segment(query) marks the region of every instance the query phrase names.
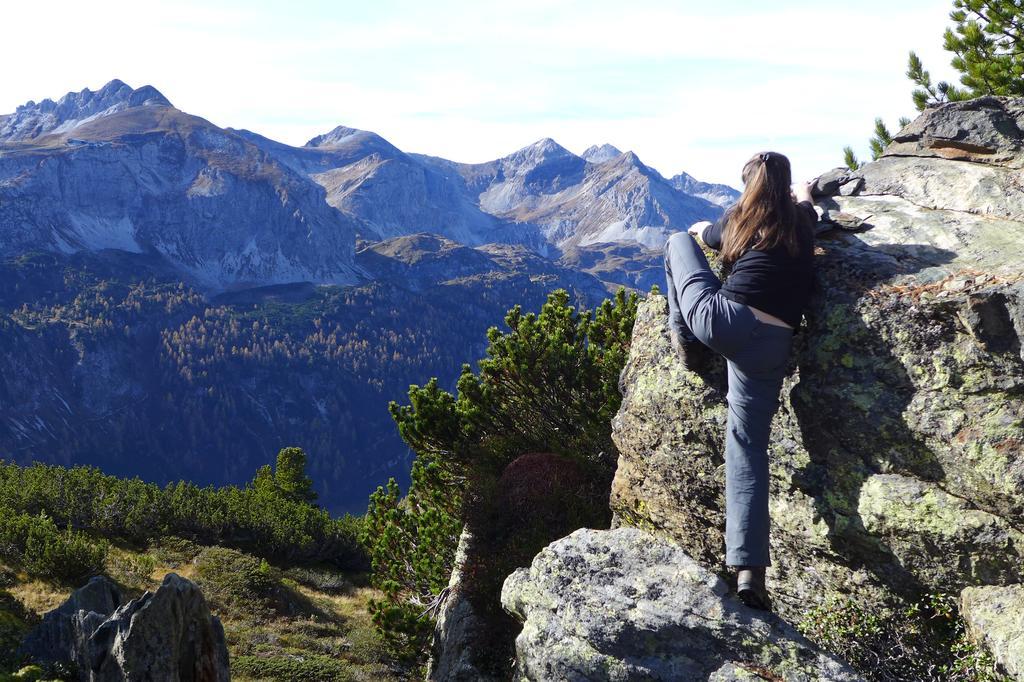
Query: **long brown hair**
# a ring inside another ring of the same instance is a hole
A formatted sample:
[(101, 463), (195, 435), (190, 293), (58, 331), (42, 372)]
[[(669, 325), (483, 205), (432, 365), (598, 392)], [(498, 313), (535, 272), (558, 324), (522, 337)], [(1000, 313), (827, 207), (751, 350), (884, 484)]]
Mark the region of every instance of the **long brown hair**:
[(721, 256), (725, 264), (732, 264), (749, 249), (765, 250), (783, 243), (792, 257), (799, 254), (799, 245), (796, 232), (796, 207), (790, 193), (791, 177), (791, 167), (787, 157), (776, 152), (763, 152), (753, 156), (743, 167), (742, 177), (745, 187), (738, 201), (730, 210), (723, 236)]

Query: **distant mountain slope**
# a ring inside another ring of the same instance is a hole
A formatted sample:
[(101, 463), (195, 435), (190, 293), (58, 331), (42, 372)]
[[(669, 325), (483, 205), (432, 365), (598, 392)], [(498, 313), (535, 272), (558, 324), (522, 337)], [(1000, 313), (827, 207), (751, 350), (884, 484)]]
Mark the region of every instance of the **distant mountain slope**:
[(740, 196), (740, 192), (726, 184), (708, 183), (699, 181), (684, 172), (669, 178), (669, 183), (681, 192), (698, 197), (722, 207), (727, 207), (736, 202)]
[(162, 255), (180, 270), (182, 277), (206, 288), (223, 288), (305, 280), (351, 284), (360, 278), (353, 264), (355, 223), (326, 204), (324, 190), (239, 136), (174, 108), (151, 87), (134, 90), (115, 80), (90, 97), (89, 91), (63, 97), (57, 104), (26, 105), (0, 123), (8, 133), (0, 142), (0, 254), (16, 254), (34, 249), (68, 253), (109, 249)]
[(508, 223), (482, 211), (462, 189), (461, 180), (435, 166), (403, 152), (375, 133), (340, 126), (326, 134), (315, 137), (302, 147), (292, 147), (244, 130), (234, 131), (258, 146), (275, 159), (325, 188), (327, 203), (357, 223), (360, 236), (366, 239), (385, 239), (420, 232), (431, 232), (471, 245), (495, 242), (521, 243), (540, 250), (542, 241), (536, 228)]
[(453, 169), (464, 178), (467, 190), (474, 196), (483, 210), (506, 220), (537, 225), (548, 241), (559, 247), (607, 242), (631, 241), (659, 249), (668, 235), (697, 221), (717, 218), (722, 207), (679, 191), (631, 152), (614, 154), (617, 150), (609, 145), (588, 150), (587, 154), (594, 162), (572, 153), (548, 137), (498, 160), (481, 164), (456, 164), (434, 159), (435, 164)]
[(0, 362), (0, 459), (94, 464), (109, 472), (161, 481), (184, 478), (204, 483), (241, 483), (286, 444), (307, 448), (322, 500), (334, 510), (362, 511), (369, 491), (390, 476), (408, 476), (408, 453), (387, 411), (388, 400), (404, 401), (409, 385), (437, 376), (450, 389), (463, 365), (484, 353), (487, 327), (499, 324), (513, 304), (536, 311), (554, 288), (568, 289), (577, 305), (596, 306), (620, 284), (646, 290), (662, 280), (660, 247), (667, 234), (720, 213), (720, 207), (680, 191), (633, 155), (604, 144), (578, 156), (547, 139), (489, 163), (469, 164), (404, 152), (375, 133), (340, 126), (296, 148), (244, 130), (225, 129), (175, 108), (157, 90), (113, 81), (96, 92), (87, 90), (23, 106), (0, 119)]
[(108, 249), (161, 254), (180, 270), (182, 277), (208, 290), (292, 282), (355, 283), (362, 274), (353, 263), (355, 237), (377, 240), (422, 232), (435, 233), (470, 246), (492, 243), (522, 244), (541, 255), (557, 257), (561, 249), (577, 245), (631, 241), (659, 249), (667, 235), (696, 221), (716, 217), (730, 188), (701, 184), (684, 174), (669, 182), (631, 153), (606, 145), (592, 147), (579, 157), (547, 138), (490, 163), (466, 164), (404, 152), (375, 133), (340, 126), (296, 148), (249, 131), (225, 129), (178, 110), (152, 86), (133, 89), (117, 79), (95, 92), (85, 89), (53, 101), (31, 102), (0, 118), (0, 255), (37, 249), (67, 253)]
[(593, 275), (605, 283), (609, 290), (614, 292), (620, 285), (647, 292), (656, 284), (664, 291), (665, 285), (664, 252), (660, 249), (650, 249), (636, 242), (612, 242), (610, 243), (598, 243), (582, 246), (570, 246), (565, 248), (558, 262), (568, 268)]

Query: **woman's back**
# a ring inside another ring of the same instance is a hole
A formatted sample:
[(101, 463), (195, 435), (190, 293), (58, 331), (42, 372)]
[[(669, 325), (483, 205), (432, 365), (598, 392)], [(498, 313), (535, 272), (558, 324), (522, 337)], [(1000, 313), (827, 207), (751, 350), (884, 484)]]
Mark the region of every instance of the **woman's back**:
[[(732, 264), (730, 273), (721, 290), (722, 294), (735, 302), (747, 305), (777, 317), (793, 327), (799, 326), (803, 311), (809, 299), (814, 282), (813, 265), (813, 227), (818, 217), (810, 202), (799, 202), (797, 206), (794, 226), (798, 246), (796, 255), (791, 255), (786, 245), (779, 243), (766, 249), (748, 249)], [(702, 236), (704, 242), (716, 251), (722, 247), (724, 232), (728, 225), (730, 215), (728, 211), (717, 222), (706, 230)]]

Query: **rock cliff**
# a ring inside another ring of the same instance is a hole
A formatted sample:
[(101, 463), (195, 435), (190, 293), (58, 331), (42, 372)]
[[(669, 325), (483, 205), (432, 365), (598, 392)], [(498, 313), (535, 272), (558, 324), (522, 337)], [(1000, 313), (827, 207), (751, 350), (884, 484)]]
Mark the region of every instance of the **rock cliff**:
[[(1004, 672), (1020, 678), (1020, 638), (1012, 629), (1022, 618), (1019, 591), (1024, 571), (1024, 254), (1024, 203), (1019, 170), (1024, 164), (1024, 100), (986, 98), (930, 109), (899, 133), (883, 157), (856, 172), (838, 171), (825, 175), (815, 188), (823, 222), (859, 227), (857, 232), (831, 231), (819, 236), (817, 247), (818, 288), (796, 341), (770, 448), (772, 561), (767, 580), (778, 615), (797, 624), (815, 607), (852, 603), (869, 612), (935, 593), (962, 593), (963, 612), (976, 639), (986, 642)], [(609, 589), (610, 604), (641, 579), (647, 546), (667, 540), (702, 567), (723, 571), (723, 440), (726, 405), (721, 365), (702, 376), (686, 371), (671, 349), (665, 328), (666, 298), (654, 294), (639, 308), (630, 356), (619, 381), (624, 400), (612, 427), (620, 457), (610, 499), (617, 525), (643, 529), (649, 540), (634, 543), (616, 563), (623, 584)], [(532, 629), (530, 613), (570, 607), (557, 589), (546, 591), (535, 573), (559, 556), (554, 582), (565, 586), (591, 570), (586, 548), (566, 539), (537, 556), (530, 574), (514, 574), (506, 584), (508, 607), (527, 618), (518, 646), (529, 679), (544, 679), (529, 667), (539, 659), (571, 666), (577, 655)], [(670, 661), (676, 654), (668, 642), (615, 637), (616, 661), (639, 655)], [(672, 602), (656, 596), (617, 611), (626, 622), (641, 610), (671, 617)], [(598, 649), (609, 640), (604, 633), (577, 628), (574, 635)], [(674, 679), (665, 675), (601, 674), (600, 679)], [(703, 668), (693, 679), (711, 679)], [(619, 531), (605, 531), (609, 544)]]

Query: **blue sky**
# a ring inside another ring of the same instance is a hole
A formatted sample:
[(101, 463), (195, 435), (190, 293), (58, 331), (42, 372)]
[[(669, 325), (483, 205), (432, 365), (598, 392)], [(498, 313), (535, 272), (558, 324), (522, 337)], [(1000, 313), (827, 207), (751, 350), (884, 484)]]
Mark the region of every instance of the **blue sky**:
[(791, 156), (796, 178), (809, 178), (840, 163), (842, 145), (852, 144), (863, 157), (876, 115), (894, 125), (900, 115), (914, 115), (905, 69), (908, 50), (916, 49), (935, 78), (953, 78), (940, 38), (952, 4), (950, 0), (861, 0), (857, 3), (704, 1), (472, 2), (459, 1), (279, 2), (154, 2), (113, 0), (89, 2), (18, 3), (5, 8), (5, 25), (25, 27), (0, 41), (0, 59), (9, 66), (0, 82), (0, 112), (11, 112), (19, 104), (121, 79), (134, 86), (154, 84), (179, 108), (227, 127), (247, 128), (295, 145), (339, 124), (376, 131), (404, 150), (473, 162), (499, 157), (546, 136), (577, 152), (604, 141), (633, 152), (668, 177), (683, 170), (700, 178), (738, 185), (739, 168), (753, 152), (771, 148)]

